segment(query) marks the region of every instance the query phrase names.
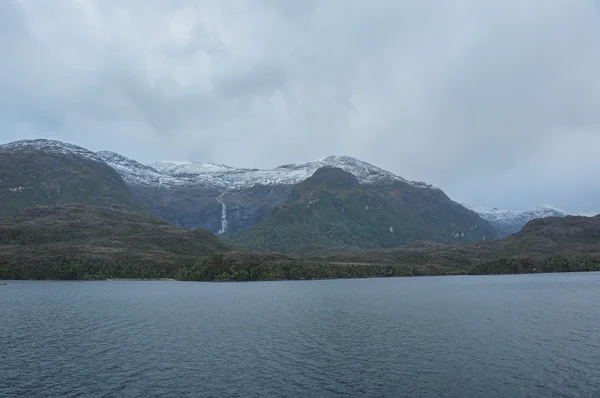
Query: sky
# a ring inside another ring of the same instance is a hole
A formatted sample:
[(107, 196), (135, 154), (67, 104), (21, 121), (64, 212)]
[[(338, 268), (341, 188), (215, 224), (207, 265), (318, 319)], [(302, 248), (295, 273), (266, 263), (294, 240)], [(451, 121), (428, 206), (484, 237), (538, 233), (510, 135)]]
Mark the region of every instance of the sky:
[(600, 212), (600, 0), (529, 0), (301, 0), (1, 0), (0, 9), (0, 143), (33, 138), (57, 139), (95, 150), (111, 150), (145, 163), (161, 160), (196, 160), (242, 167), (270, 168), (283, 164), (313, 160), (333, 154), (353, 156), (409, 179), (433, 183), (458, 202), (517, 210), (547, 204), (570, 211)]

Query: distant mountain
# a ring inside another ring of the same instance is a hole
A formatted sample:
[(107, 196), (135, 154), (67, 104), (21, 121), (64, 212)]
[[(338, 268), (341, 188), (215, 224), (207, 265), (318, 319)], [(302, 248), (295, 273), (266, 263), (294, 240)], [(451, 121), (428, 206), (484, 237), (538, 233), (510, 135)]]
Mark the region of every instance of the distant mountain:
[(481, 206), (462, 205), (479, 214), (482, 218), (489, 222), (492, 226), (498, 230), (508, 234), (519, 232), (523, 226), (532, 220), (537, 219), (551, 217), (565, 217), (569, 215), (584, 216), (591, 216), (591, 214), (587, 214), (575, 212), (570, 213), (555, 208), (551, 206), (538, 206), (530, 210), (520, 211), (503, 210), (495, 208), (488, 208)]
[(231, 241), (250, 249), (286, 252), (304, 252), (322, 249), (343, 248), (381, 248), (398, 246), (405, 243), (422, 240), (459, 242), (494, 239), (498, 236), (493, 228), (476, 214), (451, 200), (439, 189), (422, 188), (401, 180), (385, 181), (369, 184), (362, 183), (356, 176), (340, 168), (323, 167), (316, 170), (312, 176), (295, 185), (287, 200), (274, 208), (264, 220), (251, 228), (228, 236)]
[(119, 174), (94, 153), (77, 146), (49, 140), (26, 140), (0, 146), (0, 219), (27, 207), (38, 205), (48, 205), (73, 202), (142, 211), (144, 207), (132, 196), (128, 187)]

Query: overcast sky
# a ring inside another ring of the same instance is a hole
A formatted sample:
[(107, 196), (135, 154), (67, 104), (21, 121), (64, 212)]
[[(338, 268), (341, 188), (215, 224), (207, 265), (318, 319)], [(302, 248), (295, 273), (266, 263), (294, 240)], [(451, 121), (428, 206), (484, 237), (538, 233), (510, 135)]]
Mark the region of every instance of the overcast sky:
[(354, 156), (405, 177), (437, 185), (456, 201), (519, 210), (546, 203), (568, 210), (600, 211), (600, 2), (596, 0), (386, 0), (94, 0), (0, 0), (0, 143), (29, 138), (55, 138), (95, 150), (108, 149), (147, 163), (158, 160), (194, 160), (263, 168), (324, 157), (331, 154)]

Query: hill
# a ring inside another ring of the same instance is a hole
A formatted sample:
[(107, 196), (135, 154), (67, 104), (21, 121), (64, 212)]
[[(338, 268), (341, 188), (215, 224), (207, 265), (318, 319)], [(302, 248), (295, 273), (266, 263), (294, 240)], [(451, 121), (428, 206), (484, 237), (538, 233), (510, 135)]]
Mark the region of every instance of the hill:
[(212, 234), (205, 230), (187, 230), (179, 228), (152, 215), (79, 204), (34, 207), (26, 209), (0, 222), (0, 279), (20, 279), (24, 278), (47, 279), (69, 279), (135, 277), (164, 277), (175, 278), (180, 270), (188, 265), (229, 249)]
[(518, 234), (504, 240), (461, 243), (414, 242), (398, 248), (357, 251), (332, 251), (322, 254), (292, 256), (277, 254), (263, 255), (235, 250), (225, 245), (207, 230), (183, 230), (150, 215), (77, 204), (36, 207), (25, 210), (0, 222), (0, 279), (86, 279), (109, 278), (168, 278), (209, 281), (228, 280), (262, 280), (433, 275), (485, 274), (600, 270), (600, 216), (593, 218), (580, 217), (554, 218), (532, 221)]
[(141, 211), (145, 211), (144, 207), (132, 197), (130, 190), (119, 174), (99, 157), (83, 148), (51, 140), (33, 140), (29, 141), (20, 141), (0, 146), (0, 219), (18, 211), (33, 206), (76, 202), (87, 204)]
[(497, 238), (497, 234), (490, 225), (476, 214), (451, 200), (440, 190), (421, 187), (399, 180), (383, 183), (363, 184), (352, 174), (339, 168), (321, 167), (310, 177), (295, 185), (287, 201), (274, 208), (263, 221), (249, 229), (225, 236), (228, 240), (249, 249), (295, 253), (335, 248), (382, 248), (398, 246), (409, 242), (422, 240), (462, 242)]
[(452, 275), (512, 274), (523, 273), (591, 271), (600, 271), (600, 217), (584, 217), (550, 218), (532, 221), (519, 233), (503, 240), (455, 243), (414, 242), (397, 248), (356, 251), (341, 251), (291, 257), (280, 257), (259, 259), (251, 256), (244, 260), (225, 258), (215, 262), (210, 261), (192, 268), (187, 275), (191, 280), (249, 280), (369, 277)]
[(347, 252), (309, 257), (313, 261), (321, 261), (331, 263), (392, 265), (413, 268), (413, 274), (421, 274), (430, 275), (433, 269), (435, 274), (501, 274), (543, 272), (560, 272), (600, 270), (600, 215), (594, 217), (572, 216), (564, 217), (552, 217), (533, 220), (526, 224), (522, 231), (504, 239), (492, 241), (469, 242), (460, 244), (454, 243), (416, 242), (400, 247), (386, 250), (376, 250), (357, 252)]

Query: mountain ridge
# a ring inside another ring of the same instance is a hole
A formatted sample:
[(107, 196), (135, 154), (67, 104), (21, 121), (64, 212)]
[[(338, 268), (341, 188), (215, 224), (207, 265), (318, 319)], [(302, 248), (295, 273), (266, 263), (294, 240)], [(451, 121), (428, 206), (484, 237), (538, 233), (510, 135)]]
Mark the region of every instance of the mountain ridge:
[(94, 152), (80, 146), (56, 140), (44, 139), (34, 139), (30, 140), (20, 140), (0, 145), (0, 153), (4, 153), (18, 150), (29, 149), (42, 151), (62, 155), (67, 155), (74, 154), (101, 162), (105, 162), (102, 158)]
[(582, 212), (569, 212), (561, 210), (549, 205), (536, 206), (532, 209), (519, 211), (490, 208), (478, 205), (473, 205), (461, 204), (465, 207), (475, 212), (497, 229), (509, 234), (519, 232), (530, 220), (552, 217), (559, 217), (576, 216), (591, 217), (596, 215)]
[(410, 181), (393, 173), (356, 158), (348, 156), (331, 155), (321, 159), (295, 164), (285, 164), (272, 169), (244, 168), (237, 168), (222, 164), (188, 161), (160, 161), (145, 165), (134, 160), (108, 151), (101, 151), (96, 153), (106, 162), (120, 172), (125, 180), (142, 185), (155, 185), (175, 187), (181, 187), (200, 184), (204, 184), (223, 189), (242, 189), (257, 185), (265, 186), (295, 184), (311, 176), (320, 167), (338, 167), (352, 173), (363, 183), (373, 183), (385, 181), (401, 181), (419, 188), (430, 189), (439, 189), (434, 186), (424, 182)]

